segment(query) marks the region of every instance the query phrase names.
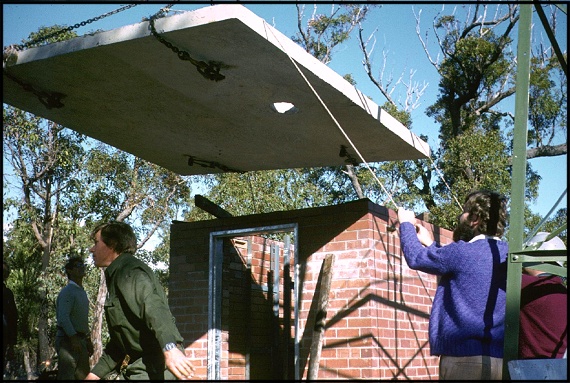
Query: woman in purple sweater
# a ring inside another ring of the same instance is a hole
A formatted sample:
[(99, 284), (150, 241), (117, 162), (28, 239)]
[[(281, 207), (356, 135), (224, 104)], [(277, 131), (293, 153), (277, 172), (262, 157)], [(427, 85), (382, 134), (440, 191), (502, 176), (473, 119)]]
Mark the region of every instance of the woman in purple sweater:
[(506, 270), (508, 249), (508, 243), (501, 240), (507, 220), (506, 198), (494, 192), (476, 191), (467, 196), (454, 233), (454, 242), (442, 247), (435, 243), (427, 229), (417, 223), (413, 212), (402, 208), (398, 209), (401, 245), (407, 264), (412, 269), (440, 276), (440, 281), (433, 302), (429, 326), (429, 339), (431, 354), (440, 356), (439, 375), (440, 380), (500, 380), (502, 376), (502, 363), (504, 340)]

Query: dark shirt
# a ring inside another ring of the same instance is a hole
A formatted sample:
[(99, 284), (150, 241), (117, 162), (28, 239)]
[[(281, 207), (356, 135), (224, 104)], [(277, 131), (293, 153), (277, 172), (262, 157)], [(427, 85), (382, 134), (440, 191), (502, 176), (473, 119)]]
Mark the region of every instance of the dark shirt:
[(562, 284), (562, 280), (556, 276), (539, 277), (523, 274), (522, 279), (519, 348), (519, 359), (558, 358), (562, 358), (567, 347), (567, 288)]
[(91, 371), (96, 375), (103, 378), (129, 355), (131, 363), (142, 357), (142, 361), (151, 377), (162, 373), (165, 369), (163, 347), (168, 343), (182, 343), (183, 339), (176, 326), (174, 318), (170, 311), (165, 293), (154, 273), (145, 263), (128, 253), (123, 253), (118, 257), (106, 268), (105, 272), (108, 294), (105, 304), (105, 313), (109, 331), (110, 339), (99, 361)]

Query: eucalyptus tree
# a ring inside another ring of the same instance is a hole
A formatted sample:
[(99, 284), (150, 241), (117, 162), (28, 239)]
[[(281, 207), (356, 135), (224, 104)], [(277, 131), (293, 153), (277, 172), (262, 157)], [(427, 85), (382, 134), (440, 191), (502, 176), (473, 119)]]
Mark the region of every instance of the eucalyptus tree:
[[(478, 4), (467, 8), (463, 19), (454, 14), (436, 17), (433, 25), (442, 57), (440, 61), (429, 59), (441, 76), (439, 98), (428, 109), (428, 115), (434, 118), (440, 125), (439, 137), (441, 145), (437, 153), (436, 163), (442, 171), (454, 194), (463, 196), (470, 190), (477, 188), (491, 188), (506, 194), (510, 192), (513, 114), (504, 108), (505, 101), (515, 93), (516, 62), (512, 36), (519, 18), (519, 5), (515, 4), (490, 6)], [(567, 97), (565, 76), (561, 76), (555, 62), (553, 48), (536, 51), (545, 44), (535, 39), (530, 81), (528, 132), (530, 138), (527, 159), (536, 158), (536, 148), (550, 149), (555, 137), (565, 130)], [(450, 204), (450, 192), (445, 192), (441, 181), (433, 189), (440, 196), (438, 209), (444, 222), (453, 222), (455, 214), (444, 207)], [(530, 202), (537, 197), (539, 177), (529, 161), (527, 165), (526, 200)], [(565, 143), (557, 147), (560, 155), (565, 153)], [(555, 20), (557, 12), (553, 12), (551, 20), (552, 27), (556, 26)], [(537, 37), (540, 24), (536, 24), (533, 31)]]
[[(4, 233), (7, 239), (4, 253), (5, 257), (27, 260), (18, 263), (17, 274), (21, 267), (30, 269), (26, 275), (37, 269), (36, 279), (18, 279), (21, 288), (15, 289), (28, 293), (16, 297), (21, 306), (39, 308), (31, 314), (29, 333), (38, 340), (28, 344), (37, 348), (29, 354), (38, 356), (35, 362), (26, 362), (33, 374), (53, 355), (53, 335), (55, 330), (54, 309), (55, 298), (66, 280), (63, 266), (68, 255), (77, 254), (87, 257), (91, 241), (89, 237), (90, 229), (95, 222), (103, 220), (130, 221), (138, 236), (141, 255), (152, 265), (160, 265), (168, 261), (168, 253), (163, 250), (155, 252), (141, 248), (158, 236), (167, 237), (170, 221), (178, 216), (183, 208), (190, 203), (190, 180), (56, 124), (10, 106), (3, 105), (3, 155), (15, 174), (5, 175), (4, 214), (13, 214), (12, 228)], [(96, 362), (101, 352), (103, 322), (102, 311), (106, 288), (101, 270), (90, 270), (85, 284), (92, 304), (92, 335), (96, 348), (92, 362)], [(65, 40), (77, 36), (66, 27), (54, 26), (32, 33), (24, 47)], [(33, 280), (32, 291), (28, 290), (27, 280)], [(29, 353), (27, 348), (23, 347), (24, 354)]]
[[(77, 181), (78, 169), (76, 165), (83, 157), (82, 137), (54, 123), (9, 106), (3, 104), (3, 156), (15, 174), (4, 178), (5, 189), (11, 192), (4, 196), (4, 214), (15, 212), (16, 217), (6, 235), (8, 253), (4, 252), (6, 258), (26, 259), (21, 268), (16, 268), (16, 275), (21, 270), (23, 286), (15, 286), (23, 294), (15, 295), (20, 307), (37, 308), (19, 327), (24, 334), (35, 334), (37, 341), (20, 344), (28, 374), (38, 365), (51, 358), (53, 351), (52, 343), (53, 323), (53, 292), (55, 288), (51, 266), (61, 260), (67, 251), (75, 246), (62, 237), (77, 230), (78, 222), (72, 219), (74, 212), (74, 201), (80, 200), (82, 191)], [(65, 40), (77, 36), (74, 32), (58, 25), (44, 27), (30, 34), (28, 41), (23, 41), (21, 46), (5, 47), (4, 51), (12, 49), (21, 49)], [(68, 227), (68, 232), (63, 234), (62, 227)]]
[[(138, 248), (145, 246), (154, 235), (164, 235), (168, 232), (170, 220), (177, 217), (181, 210), (190, 203), (190, 185), (187, 179), (107, 145), (91, 141), (69, 129), (5, 105), (4, 110), (4, 157), (14, 170), (13, 180), (8, 186), (11, 197), (5, 198), (5, 209), (15, 208), (13, 228), (5, 234), (8, 239), (4, 254), (20, 260), (16, 270), (27, 267), (31, 271), (37, 269), (39, 274), (32, 278), (34, 294), (27, 290), (33, 301), (27, 301), (24, 295), (20, 305), (39, 308), (37, 318), (38, 364), (51, 358), (54, 328), (55, 297), (65, 282), (63, 267), (66, 257), (74, 252), (88, 258), (87, 249), (92, 245), (88, 232), (95, 222), (104, 220), (131, 221), (139, 239)], [(106, 292), (102, 272), (91, 271), (89, 282), (84, 285), (90, 290), (90, 299), (93, 304), (92, 317), (93, 322), (92, 335), (97, 351), (101, 353), (102, 309)], [(168, 262), (168, 252), (140, 251), (152, 265)]]
[[(49, 267), (58, 259), (64, 257), (66, 252), (75, 245), (70, 239), (70, 233), (77, 231), (79, 223), (75, 218), (74, 202), (81, 199), (82, 190), (77, 180), (79, 172), (77, 164), (81, 162), (84, 151), (82, 145), (82, 137), (56, 124), (39, 118), (6, 105), (3, 110), (3, 150), (4, 158), (14, 172), (7, 185), (12, 192), (4, 200), (4, 210), (12, 208), (17, 214), (15, 229), (27, 224), (29, 230), (19, 230), (14, 232), (14, 238), (7, 232), (9, 246), (17, 250), (23, 248), (19, 245), (15, 245), (13, 241), (26, 243), (33, 239), (35, 246), (30, 245), (39, 274), (35, 281), (38, 301), (39, 315), (37, 323), (38, 348), (37, 352), (38, 362), (45, 361), (51, 357), (51, 345), (49, 320), (52, 316), (50, 310), (53, 306), (49, 295), (52, 288), (52, 271)], [(34, 236), (25, 240), (24, 235)], [(20, 302), (21, 306), (31, 302)], [(7, 253), (8, 258), (16, 255)], [(61, 230), (65, 227), (67, 231)]]
[[(142, 249), (155, 236), (167, 237), (171, 220), (176, 218), (185, 207), (189, 205), (191, 192), (189, 179), (176, 174), (156, 165), (97, 141), (89, 151), (84, 162), (84, 179), (90, 185), (84, 203), (89, 212), (85, 215), (86, 227), (92, 227), (97, 221), (130, 221), (139, 240), (137, 244), (138, 255), (144, 257), (148, 264), (158, 266), (163, 263), (168, 263), (168, 253), (162, 245), (157, 252)], [(94, 352), (91, 363), (96, 363), (102, 352), (103, 307), (107, 290), (103, 271), (101, 269), (93, 317), (92, 336), (94, 343)]]
[[(236, 216), (240, 215), (264, 213), (275, 211), (284, 211), (327, 205), (327, 193), (311, 182), (309, 174), (303, 169), (283, 169), (271, 171), (254, 171), (243, 173), (228, 173), (201, 177), (201, 181), (208, 191), (206, 195), (231, 214)], [(184, 218), (193, 221), (212, 218), (211, 214), (193, 208)]]
[[(440, 125), (439, 138), (441, 145), (436, 153), (435, 164), (441, 169), (451, 189), (446, 190), (440, 181), (434, 189), (438, 195), (438, 206), (428, 207), (438, 212), (439, 219), (448, 224), (454, 222), (458, 208), (450, 209), (455, 204), (451, 198), (452, 193), (463, 198), (470, 190), (484, 188), (493, 189), (505, 194), (510, 190), (510, 179), (508, 163), (509, 147), (505, 134), (501, 130), (505, 123), (501, 113), (493, 109), (501, 101), (514, 93), (514, 55), (510, 49), (512, 42), (511, 34), (518, 19), (518, 6), (509, 4), (503, 14), (495, 14), (493, 19), (486, 19), (486, 7), (476, 6), (472, 15), (468, 12), (464, 24), (455, 15), (444, 15), (437, 18), (434, 23), (435, 34), (443, 30), (444, 36), (438, 40), (443, 58), (440, 62), (432, 62), (440, 74), (439, 94), (435, 103), (428, 108), (428, 114)], [(526, 190), (530, 198), (536, 196), (536, 184)]]
[[(439, 125), (438, 146), (429, 160), (409, 161), (382, 164), (377, 167), (382, 179), (386, 180), (395, 199), (407, 206), (415, 206), (429, 211), (432, 222), (445, 227), (453, 226), (462, 201), (457, 200), (473, 189), (490, 188), (506, 194), (510, 193), (510, 171), (512, 131), (514, 116), (504, 102), (515, 94), (516, 62), (512, 37), (518, 20), (519, 4), (479, 4), (451, 8), (451, 12), (442, 12), (433, 19), (432, 28), (439, 50), (437, 56), (430, 52), (427, 38), (422, 37), (420, 25), (421, 10), (416, 13), (416, 29), (429, 63), (440, 73), (439, 90), (436, 102), (427, 108), (427, 114)], [(529, 113), (529, 144), (527, 158), (567, 154), (565, 140), (561, 140), (566, 130), (567, 106), (567, 79), (561, 70), (551, 46), (535, 40), (531, 73)], [(390, 98), (389, 84), (380, 77), (375, 77), (370, 58), (369, 39), (365, 39), (361, 29), (359, 35), (366, 73), (387, 99), (384, 107), (396, 115), (409, 128), (413, 128), (411, 121), (405, 121), (407, 113), (411, 111), (412, 102), (398, 104)], [(526, 198), (529, 203), (536, 198), (539, 176), (528, 163)], [(549, 22), (555, 30), (557, 13), (554, 8)]]

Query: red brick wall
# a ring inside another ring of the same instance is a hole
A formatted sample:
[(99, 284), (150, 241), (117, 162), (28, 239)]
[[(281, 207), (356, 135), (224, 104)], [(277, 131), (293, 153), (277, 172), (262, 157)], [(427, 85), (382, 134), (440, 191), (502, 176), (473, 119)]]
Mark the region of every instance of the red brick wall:
[[(291, 223), (298, 223), (298, 247), (302, 286), (299, 321), (301, 378), (306, 378), (310, 359), (309, 353), (313, 332), (316, 283), (326, 254), (333, 254), (335, 258), (318, 377), (322, 379), (438, 379), (437, 357), (430, 357), (427, 332), (429, 314), (436, 284), (434, 276), (409, 269), (400, 252), (398, 231), (390, 230), (397, 214), (367, 200), (360, 200), (343, 205), (189, 223), (174, 223), (171, 232), (171, 248), (169, 302), (187, 346), (187, 353), (194, 359), (201, 377), (207, 377), (208, 281), (209, 233), (213, 231)], [(254, 243), (251, 275), (247, 269), (242, 239), (236, 247), (227, 241), (224, 259), (222, 325), (223, 337), (221, 379), (245, 379), (245, 353), (250, 350), (250, 379), (269, 379), (293, 364), (293, 345), (289, 347), (288, 357), (284, 356), (284, 344), (274, 345), (276, 325), (283, 333), (283, 287), (280, 288), (280, 322), (274, 322), (267, 290), (267, 272), (269, 268), (269, 245), (272, 241), (250, 236)], [(436, 239), (443, 244), (451, 242), (451, 232), (424, 224), (435, 232)], [(245, 294), (249, 281), (254, 281), (252, 292)], [(294, 379), (293, 370), (288, 370), (288, 379)], [(245, 313), (244, 307), (252, 307)]]

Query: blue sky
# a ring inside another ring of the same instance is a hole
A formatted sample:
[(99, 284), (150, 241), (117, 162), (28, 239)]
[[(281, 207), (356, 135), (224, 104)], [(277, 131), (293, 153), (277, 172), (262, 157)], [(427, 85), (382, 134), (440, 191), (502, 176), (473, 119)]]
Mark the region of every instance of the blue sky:
[[(413, 125), (412, 130), (417, 134), (430, 134), (429, 146), (436, 151), (438, 127), (433, 120), (425, 115), (425, 109), (436, 100), (438, 89), (438, 74), (428, 60), (416, 33), (416, 22), (413, 10), (417, 13), (421, 10), (421, 21), (420, 28), (423, 38), (432, 28), (432, 21), (437, 12), (442, 10), (442, 4), (395, 4), (380, 5), (369, 16), (365, 28), (365, 33), (370, 34), (376, 29), (376, 44), (374, 62), (378, 71), (383, 58), (382, 51), (387, 52), (386, 74), (391, 73), (395, 80), (403, 74), (406, 80), (410, 71), (416, 71), (413, 80), (420, 83), (427, 83), (428, 87), (420, 100), (421, 104), (412, 114)], [(120, 8), (123, 4), (3, 4), (3, 46), (20, 43), (40, 27), (56, 25), (71, 26)], [(567, 156), (529, 160), (542, 177), (538, 201), (531, 208), (542, 215), (547, 213), (567, 187)], [(357, 40), (355, 36), (349, 42), (334, 50), (333, 59), (329, 66), (341, 75), (351, 73), (357, 83), (356, 87), (380, 105), (386, 100), (368, 78), (362, 66), (362, 54), (357, 45)], [(167, 4), (140, 4), (135, 7), (73, 30), (80, 35), (99, 29), (108, 30), (140, 22), (142, 18), (151, 16)], [(246, 7), (288, 36), (294, 35), (296, 31), (297, 15), (295, 4), (245, 4)], [(563, 51), (567, 51), (567, 18), (558, 20), (559, 36), (558, 41)], [(172, 11), (186, 11), (208, 6), (210, 3), (186, 4), (173, 5)], [(429, 50), (434, 59), (438, 52), (435, 42), (435, 36), (431, 35)], [(456, 7), (459, 15), (463, 6), (446, 4), (444, 12), (448, 13)], [(331, 5), (320, 4), (318, 13), (329, 13)], [(307, 3), (305, 14), (310, 15), (314, 7)], [(536, 14), (533, 19), (534, 24), (541, 24)], [(566, 207), (566, 197), (557, 207)], [(548, 39), (543, 33), (536, 38)], [(564, 135), (560, 140), (565, 143), (568, 137)], [(397, 91), (392, 95), (397, 98)]]

